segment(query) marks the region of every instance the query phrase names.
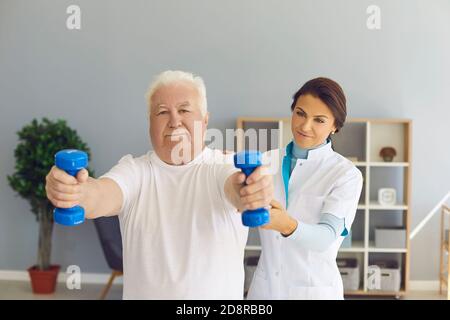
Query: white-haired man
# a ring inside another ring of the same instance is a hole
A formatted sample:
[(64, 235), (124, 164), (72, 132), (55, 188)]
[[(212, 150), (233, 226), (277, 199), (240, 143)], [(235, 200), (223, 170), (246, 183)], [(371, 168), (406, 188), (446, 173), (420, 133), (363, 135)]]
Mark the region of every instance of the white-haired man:
[(217, 163), (211, 159), (221, 159), (222, 153), (205, 147), (204, 136), (208, 121), (205, 87), (202, 79), (182, 71), (166, 71), (159, 75), (151, 85), (147, 94), (151, 141), (154, 149), (141, 157), (124, 156), (111, 170), (98, 179), (88, 177), (87, 170), (81, 170), (76, 179), (55, 167), (48, 173), (46, 186), (47, 196), (56, 207), (68, 208), (78, 204), (84, 207), (87, 219), (118, 214), (123, 241), (124, 299), (242, 299), (244, 279), (243, 258), (248, 229), (243, 226), (237, 211), (268, 206), (273, 196), (272, 176), (262, 174), (260, 167), (247, 178), (230, 164)]

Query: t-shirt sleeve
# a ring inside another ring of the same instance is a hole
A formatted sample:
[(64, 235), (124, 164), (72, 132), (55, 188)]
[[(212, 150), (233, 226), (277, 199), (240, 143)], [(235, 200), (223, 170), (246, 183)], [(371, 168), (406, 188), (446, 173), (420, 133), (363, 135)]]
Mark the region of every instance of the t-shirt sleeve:
[(233, 164), (233, 154), (225, 154), (221, 160), (221, 163), (215, 165), (215, 176), (217, 184), (219, 194), (224, 204), (226, 210), (236, 210), (236, 208), (229, 202), (227, 198), (224, 190), (226, 181), (232, 174), (239, 171)]
[(111, 179), (117, 183), (122, 191), (123, 199), (122, 205), (119, 214), (123, 214), (129, 211), (130, 207), (130, 204), (137, 196), (139, 188), (139, 178), (137, 165), (135, 159), (129, 154), (122, 157), (117, 164), (106, 173), (99, 178), (107, 178)]
[(343, 174), (336, 182), (328, 196), (325, 198), (321, 213), (324, 214), (331, 214), (339, 218), (344, 218), (345, 228), (342, 235), (346, 235), (346, 231), (350, 230), (351, 225), (354, 219), (362, 189), (363, 180), (361, 172), (356, 167), (352, 167)]

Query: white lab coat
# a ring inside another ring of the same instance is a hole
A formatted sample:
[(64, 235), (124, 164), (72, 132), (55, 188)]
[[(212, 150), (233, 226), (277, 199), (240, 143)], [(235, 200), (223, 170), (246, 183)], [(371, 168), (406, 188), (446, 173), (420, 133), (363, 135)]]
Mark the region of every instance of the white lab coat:
[(350, 161), (332, 150), (330, 142), (322, 147), (309, 151), (308, 159), (299, 159), (296, 164), (289, 180), (287, 206), (281, 166), (286, 150), (275, 150), (279, 155), (279, 169), (274, 177), (275, 191), (275, 199), (287, 208), (287, 212), (299, 222), (297, 229), (293, 234), (285, 238), (278, 231), (259, 229), (262, 248), (262, 253), (249, 290), (248, 299), (343, 299), (343, 283), (336, 262), (337, 253), (344, 237), (340, 236), (325, 252), (317, 252), (304, 248), (296, 239), (296, 235), (301, 231), (301, 223), (314, 224), (318, 223), (323, 213), (328, 213), (345, 219), (345, 225), (348, 231), (354, 219), (362, 187), (362, 174)]

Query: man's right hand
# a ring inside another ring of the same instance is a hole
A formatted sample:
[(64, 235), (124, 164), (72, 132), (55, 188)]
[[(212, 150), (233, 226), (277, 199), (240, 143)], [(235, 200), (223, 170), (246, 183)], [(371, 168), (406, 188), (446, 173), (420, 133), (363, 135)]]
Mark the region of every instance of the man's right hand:
[(274, 188), (273, 183), (273, 176), (265, 171), (266, 167), (257, 167), (249, 177), (246, 177), (244, 173), (240, 172), (236, 172), (231, 175), (228, 178), (225, 184), (225, 193), (229, 201), (241, 212), (248, 210), (254, 210), (258, 208), (268, 207), (273, 197), (273, 192)]
[(46, 186), (45, 186), (47, 197), (55, 207), (62, 208), (70, 208), (77, 205), (82, 205), (85, 185), (89, 177), (87, 169), (81, 169), (78, 173), (76, 177), (72, 176), (55, 166), (54, 165), (46, 177)]
[(89, 177), (87, 169), (81, 169), (77, 174), (75, 178), (54, 165), (46, 177), (46, 187), (47, 197), (55, 207), (62, 208), (69, 208), (78, 205), (85, 209), (85, 218), (92, 219), (99, 217), (117, 215), (121, 207), (123, 199), (122, 191), (116, 182), (108, 178), (103, 178), (97, 179)]

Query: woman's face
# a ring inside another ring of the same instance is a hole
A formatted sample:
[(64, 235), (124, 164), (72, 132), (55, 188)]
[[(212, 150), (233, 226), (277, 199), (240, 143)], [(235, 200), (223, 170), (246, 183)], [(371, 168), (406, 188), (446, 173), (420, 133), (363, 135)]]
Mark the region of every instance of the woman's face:
[(296, 144), (302, 148), (312, 148), (320, 145), (325, 142), (330, 133), (336, 131), (335, 123), (335, 119), (331, 111), (326, 104), (319, 99), (309, 94), (305, 94), (300, 96), (297, 100), (295, 107), (292, 113), (291, 126), (292, 133)]

